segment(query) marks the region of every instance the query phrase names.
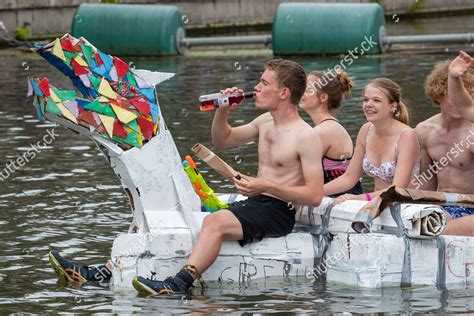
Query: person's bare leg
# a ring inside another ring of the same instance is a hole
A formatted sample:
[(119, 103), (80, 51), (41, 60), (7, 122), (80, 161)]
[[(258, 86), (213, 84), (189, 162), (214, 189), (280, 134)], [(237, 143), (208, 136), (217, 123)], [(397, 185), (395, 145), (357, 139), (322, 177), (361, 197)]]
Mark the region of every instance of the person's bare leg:
[(445, 235), (469, 236), (474, 236), (474, 215), (468, 215), (456, 219), (452, 219), (448, 221), (447, 227), (445, 229), (442, 234)]
[(240, 240), (244, 237), (241, 225), (237, 218), (228, 210), (221, 210), (217, 212), (207, 216), (204, 219), (198, 239), (187, 262), (175, 276), (162, 281), (146, 279), (144, 277), (138, 276), (133, 279), (132, 284), (139, 293), (158, 295), (187, 291), (192, 285), (195, 280), (200, 278), (200, 275), (214, 263), (220, 251), (222, 240)]
[(108, 260), (105, 266), (111, 271), (114, 269), (114, 262), (113, 264), (112, 260)]
[(221, 210), (205, 217), (201, 229), (198, 239), (187, 261), (187, 265), (192, 265), (201, 273), (208, 269), (216, 259), (220, 251), (221, 245), (223, 240), (241, 240), (243, 237), (243, 233), (241, 224), (234, 214), (228, 210)]

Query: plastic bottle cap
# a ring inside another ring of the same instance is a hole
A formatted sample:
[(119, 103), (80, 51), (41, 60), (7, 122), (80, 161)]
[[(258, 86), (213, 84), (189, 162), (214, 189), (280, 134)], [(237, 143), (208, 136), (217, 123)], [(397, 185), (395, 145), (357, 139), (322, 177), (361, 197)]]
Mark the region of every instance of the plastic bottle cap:
[(245, 98), (252, 98), (254, 97), (254, 93), (253, 91), (251, 92), (245, 92), (244, 95)]

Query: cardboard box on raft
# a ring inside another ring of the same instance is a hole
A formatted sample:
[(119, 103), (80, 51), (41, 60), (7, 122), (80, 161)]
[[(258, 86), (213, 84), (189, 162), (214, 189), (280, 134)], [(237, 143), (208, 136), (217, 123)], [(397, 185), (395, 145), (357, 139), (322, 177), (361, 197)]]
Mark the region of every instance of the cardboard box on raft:
[[(204, 280), (242, 283), (263, 280), (270, 277), (293, 278), (305, 282), (315, 280), (314, 275), (321, 276), (318, 271), (323, 272), (328, 282), (335, 282), (355, 287), (368, 288), (375, 288), (400, 285), (404, 274), (409, 274), (410, 285), (444, 285), (448, 287), (474, 284), (474, 238), (449, 236), (437, 237), (444, 241), (445, 249), (441, 251), (441, 266), (438, 239), (407, 239), (410, 249), (409, 261), (405, 260), (405, 239), (394, 235), (342, 233), (336, 234), (328, 247), (325, 258), (328, 266), (316, 265), (322, 253), (321, 240), (317, 235), (305, 232), (294, 232), (284, 237), (267, 239), (241, 247), (237, 242), (224, 242), (217, 260), (203, 275)], [(154, 271), (156, 279), (162, 279), (175, 274), (185, 263), (192, 249), (191, 233), (177, 212), (152, 212), (146, 215), (150, 223), (160, 223), (156, 226), (150, 225), (150, 234), (123, 234), (115, 239), (112, 251), (112, 258), (117, 262), (117, 267), (114, 271), (114, 285), (130, 287), (132, 280), (137, 274), (149, 278)], [(196, 220), (201, 222), (206, 214), (195, 212)]]

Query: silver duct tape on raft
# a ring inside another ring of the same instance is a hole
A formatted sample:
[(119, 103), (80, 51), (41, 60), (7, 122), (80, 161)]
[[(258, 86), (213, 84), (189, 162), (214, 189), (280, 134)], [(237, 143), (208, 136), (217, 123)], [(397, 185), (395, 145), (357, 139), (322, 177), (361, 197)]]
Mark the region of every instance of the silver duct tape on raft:
[(327, 251), (324, 263), (312, 269), (313, 276), (325, 273), (327, 281), (340, 283), (351, 286), (363, 288), (379, 288), (389, 286), (435, 285), (440, 289), (464, 286), (474, 283), (474, 238), (461, 236), (441, 236), (431, 239), (415, 239), (378, 233), (372, 234), (340, 233), (335, 236)]
[[(433, 238), (441, 234), (445, 227), (447, 222), (445, 214), (442, 207), (438, 205), (418, 204), (401, 204), (400, 213), (403, 226), (407, 231), (407, 236), (413, 238)], [(365, 201), (350, 201), (350, 200), (333, 207), (331, 212), (331, 216), (329, 221), (328, 230), (332, 233), (354, 232), (352, 224), (361, 209), (369, 202)], [(303, 224), (319, 226), (321, 224), (326, 206), (333, 200), (330, 198), (324, 198), (321, 204), (317, 207), (303, 206), (299, 207), (296, 216), (297, 221)], [(379, 217), (372, 220), (370, 232), (381, 232), (393, 234), (399, 234), (397, 222), (394, 219), (388, 207), (382, 211)]]

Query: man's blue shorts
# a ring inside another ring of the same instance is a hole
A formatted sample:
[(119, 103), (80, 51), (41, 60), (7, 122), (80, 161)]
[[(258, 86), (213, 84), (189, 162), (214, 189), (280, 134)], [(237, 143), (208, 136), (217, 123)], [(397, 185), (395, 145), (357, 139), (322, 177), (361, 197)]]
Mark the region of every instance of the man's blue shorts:
[(454, 219), (470, 215), (474, 215), (474, 208), (470, 208), (461, 206), (443, 206), (443, 208), (446, 212), (450, 214), (450, 216)]

